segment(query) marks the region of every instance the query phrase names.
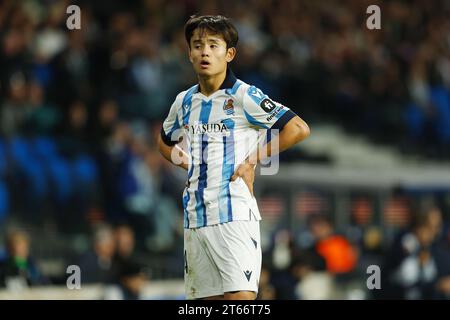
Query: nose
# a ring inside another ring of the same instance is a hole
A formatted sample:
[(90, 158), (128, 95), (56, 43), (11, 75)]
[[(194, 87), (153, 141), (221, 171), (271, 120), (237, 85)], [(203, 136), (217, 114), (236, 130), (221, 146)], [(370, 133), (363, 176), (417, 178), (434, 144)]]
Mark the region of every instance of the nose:
[(209, 55), (209, 50), (208, 46), (204, 46), (202, 50), (201, 56), (204, 57), (210, 56)]

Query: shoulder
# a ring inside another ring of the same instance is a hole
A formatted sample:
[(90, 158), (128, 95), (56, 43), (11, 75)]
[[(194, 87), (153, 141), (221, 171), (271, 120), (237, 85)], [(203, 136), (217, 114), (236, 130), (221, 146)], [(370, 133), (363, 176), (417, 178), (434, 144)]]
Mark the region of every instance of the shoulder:
[[(238, 79), (236, 84), (235, 87), (236, 88), (234, 92), (231, 93), (239, 100), (243, 102), (250, 96), (252, 92), (254, 92), (257, 88), (254, 86), (243, 81)], [(230, 93), (232, 92), (227, 92)]]
[(177, 94), (173, 102), (174, 105), (178, 107), (179, 106), (182, 104), (183, 98), (186, 94), (188, 90), (185, 90)]
[(264, 100), (268, 99), (268, 96), (260, 89), (254, 85), (245, 83), (243, 82), (240, 88), (240, 95), (245, 105), (251, 104), (255, 104), (260, 105)]
[(237, 93), (244, 94), (248, 91), (248, 89), (252, 87), (253, 86), (239, 79), (237, 79), (237, 83), (239, 86), (237, 90)]
[(193, 94), (197, 89), (198, 85), (194, 85), (189, 88), (185, 90), (178, 93), (174, 100), (173, 104), (177, 107), (181, 107), (181, 105), (187, 101)]
[(263, 91), (254, 85), (250, 84), (249, 84), (240, 80), (237, 81), (240, 81), (240, 85), (238, 89), (238, 94), (240, 94), (244, 97), (251, 97), (255, 96), (258, 97), (262, 97), (266, 95), (262, 92)]

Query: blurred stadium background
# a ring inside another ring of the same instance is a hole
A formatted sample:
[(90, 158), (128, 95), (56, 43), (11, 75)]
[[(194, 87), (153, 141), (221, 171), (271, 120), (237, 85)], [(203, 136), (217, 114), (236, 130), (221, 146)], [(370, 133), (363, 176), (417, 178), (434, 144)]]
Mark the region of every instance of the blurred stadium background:
[[(186, 174), (163, 160), (154, 146), (161, 126), (176, 93), (191, 86), (196, 80), (188, 60), (182, 26), (191, 14), (222, 14), (233, 18), (240, 35), (238, 55), (231, 67), (239, 78), (260, 87), (268, 95), (295, 110), (311, 126), (311, 138), (283, 154), (278, 175), (256, 177), (255, 191), (263, 217), (262, 230), (264, 257), (260, 299), (449, 299), (450, 287), (450, 1), (351, 0), (345, 1), (241, 1), (149, 0), (133, 1), (99, 0), (94, 1), (4, 0), (0, 7), (0, 298), (101, 299), (106, 298), (183, 299), (183, 270), (181, 194)], [(366, 29), (366, 8), (373, 3), (381, 7), (381, 30)], [(75, 264), (80, 266), (82, 290), (66, 289), (66, 267)], [(67, 7), (76, 3), (81, 9), (81, 30), (66, 29)], [(381, 269), (381, 290), (367, 290), (367, 266), (378, 265)]]

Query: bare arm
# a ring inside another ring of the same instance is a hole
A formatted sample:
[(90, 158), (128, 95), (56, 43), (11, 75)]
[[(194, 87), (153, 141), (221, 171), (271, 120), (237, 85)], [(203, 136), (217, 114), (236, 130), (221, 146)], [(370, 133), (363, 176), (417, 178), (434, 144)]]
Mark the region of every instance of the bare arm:
[(308, 126), (299, 116), (295, 116), (285, 125), (279, 134), (278, 139), (278, 148), (271, 148), (272, 141), (267, 144), (263, 147), (265, 152), (260, 152), (259, 153), (257, 149), (253, 154), (249, 156), (246, 162), (253, 164), (261, 163), (262, 160), (280, 153), (288, 149), (294, 145), (308, 137), (310, 134), (310, 130)]
[(249, 188), (251, 193), (253, 194), (254, 171), (256, 164), (261, 163), (261, 161), (288, 149), (294, 145), (308, 137), (310, 134), (310, 130), (307, 124), (299, 117), (296, 116), (289, 120), (278, 135), (278, 148), (272, 148), (271, 145), (273, 140), (263, 146), (265, 152), (257, 150), (250, 155), (237, 169), (231, 179), (232, 182), (239, 177), (243, 178)]

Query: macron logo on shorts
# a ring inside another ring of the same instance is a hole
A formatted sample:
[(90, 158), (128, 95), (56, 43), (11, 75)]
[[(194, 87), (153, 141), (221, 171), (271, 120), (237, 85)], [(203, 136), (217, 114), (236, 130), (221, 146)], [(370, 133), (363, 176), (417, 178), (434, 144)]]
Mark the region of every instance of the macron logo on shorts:
[(255, 247), (256, 250), (257, 247), (257, 241), (251, 237), (251, 239)]
[(252, 271), (246, 270), (248, 271), (244, 271), (244, 273), (248, 281), (250, 281), (251, 275), (252, 275)]

